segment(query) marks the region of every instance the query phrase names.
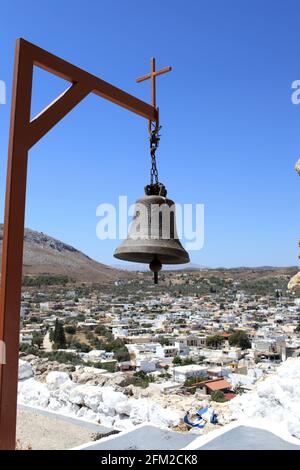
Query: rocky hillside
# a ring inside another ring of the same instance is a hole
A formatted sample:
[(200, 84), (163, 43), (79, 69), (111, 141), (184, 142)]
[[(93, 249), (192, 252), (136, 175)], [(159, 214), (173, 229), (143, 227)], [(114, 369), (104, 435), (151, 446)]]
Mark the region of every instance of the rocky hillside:
[[(25, 229), (24, 246), (24, 256), (23, 271), (24, 275), (39, 275), (43, 274), (58, 275), (64, 275), (81, 282), (98, 282), (113, 281), (131, 276), (128, 272), (112, 268), (108, 266), (95, 261), (80, 251), (65, 243), (51, 237), (41, 232), (34, 231), (30, 229)], [(3, 224), (0, 224), (0, 249), (2, 254)]]

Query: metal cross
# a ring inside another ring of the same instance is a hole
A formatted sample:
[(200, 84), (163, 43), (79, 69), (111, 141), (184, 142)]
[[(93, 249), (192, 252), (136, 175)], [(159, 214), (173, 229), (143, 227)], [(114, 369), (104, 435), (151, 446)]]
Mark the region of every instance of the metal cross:
[(136, 81), (138, 83), (142, 82), (148, 79), (152, 80), (151, 81), (151, 88), (152, 104), (156, 109), (156, 76), (172, 71), (172, 67), (168, 66), (169, 67), (165, 67), (158, 71), (155, 70), (155, 59), (153, 56), (150, 61), (150, 73), (143, 76), (137, 78)]

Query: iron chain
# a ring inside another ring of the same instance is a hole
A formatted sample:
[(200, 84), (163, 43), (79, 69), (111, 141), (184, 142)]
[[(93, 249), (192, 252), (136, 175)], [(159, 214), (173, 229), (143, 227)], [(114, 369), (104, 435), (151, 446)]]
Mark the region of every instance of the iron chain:
[(159, 132), (161, 128), (161, 126), (157, 126), (155, 123), (153, 128), (153, 123), (151, 123), (150, 126), (150, 148), (151, 162), (150, 179), (150, 183), (151, 185), (160, 183), (159, 182), (158, 177), (158, 173), (156, 161), (156, 151), (159, 145), (160, 137)]

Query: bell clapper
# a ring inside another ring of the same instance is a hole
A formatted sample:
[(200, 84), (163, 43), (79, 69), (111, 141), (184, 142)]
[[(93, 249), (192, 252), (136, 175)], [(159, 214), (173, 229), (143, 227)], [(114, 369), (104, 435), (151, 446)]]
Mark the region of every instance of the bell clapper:
[(154, 257), (150, 263), (149, 266), (150, 270), (154, 273), (154, 284), (158, 284), (158, 273), (161, 269), (162, 268), (162, 264), (159, 259), (155, 256)]

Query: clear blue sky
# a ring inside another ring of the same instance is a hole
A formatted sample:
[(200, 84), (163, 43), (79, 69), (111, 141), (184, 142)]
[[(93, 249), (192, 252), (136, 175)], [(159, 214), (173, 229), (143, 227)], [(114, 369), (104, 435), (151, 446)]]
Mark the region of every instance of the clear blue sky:
[[(170, 196), (178, 202), (205, 203), (205, 244), (202, 250), (191, 254), (192, 262), (207, 266), (274, 265), (296, 265), (298, 252), (297, 242), (300, 235), (300, 179), (292, 169), (300, 153), (300, 107), (291, 103), (291, 82), (300, 78), (300, 3), (296, 0), (218, 0), (212, 1), (146, 0), (54, 0), (41, 2), (36, 0), (2, 2), (0, 36), (0, 78), (7, 83), (7, 106), (0, 105), (0, 210), (3, 217), (10, 98), (15, 38), (23, 37), (145, 100), (149, 100), (149, 85), (135, 83), (135, 77), (148, 72), (150, 56), (156, 56), (158, 67), (172, 65), (173, 72), (158, 79), (158, 99), (163, 127), (159, 161), (160, 178), (167, 186)], [(131, 203), (143, 193), (143, 186), (148, 181), (149, 164), (146, 120), (94, 96), (90, 96), (83, 102), (32, 149), (29, 160), (26, 226), (46, 233), (69, 243), (102, 262), (114, 264), (113, 251), (118, 242), (100, 241), (96, 238), (96, 206), (102, 202), (116, 202), (119, 195), (127, 194)], [(43, 72), (36, 72), (33, 96), (33, 115), (65, 88), (64, 82)]]

